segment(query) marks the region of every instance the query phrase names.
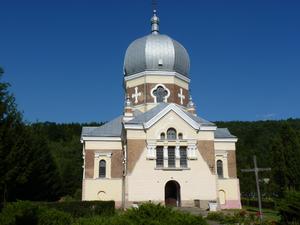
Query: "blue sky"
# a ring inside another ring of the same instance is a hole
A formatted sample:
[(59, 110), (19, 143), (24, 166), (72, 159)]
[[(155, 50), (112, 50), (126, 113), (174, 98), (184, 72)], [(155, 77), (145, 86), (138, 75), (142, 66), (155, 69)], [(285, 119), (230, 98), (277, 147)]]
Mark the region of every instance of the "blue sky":
[[(25, 0), (0, 0), (0, 64), (5, 70), (4, 80), (12, 83), (11, 91), (15, 94), (19, 108), (24, 112), (24, 118), (28, 121), (78, 122), (107, 121), (122, 113), (124, 96), (122, 68), (125, 51), (129, 44), (137, 38), (146, 35), (150, 32), (151, 0), (113, 0), (109, 1), (89, 0)], [(222, 120), (254, 120), (296, 118), (300, 118), (300, 1), (254, 0), (204, 0), (190, 0), (182, 1), (160, 0), (158, 4), (158, 13), (161, 33), (166, 34), (183, 44), (190, 54), (191, 62), (191, 86), (193, 98), (197, 106), (197, 114), (211, 121)]]

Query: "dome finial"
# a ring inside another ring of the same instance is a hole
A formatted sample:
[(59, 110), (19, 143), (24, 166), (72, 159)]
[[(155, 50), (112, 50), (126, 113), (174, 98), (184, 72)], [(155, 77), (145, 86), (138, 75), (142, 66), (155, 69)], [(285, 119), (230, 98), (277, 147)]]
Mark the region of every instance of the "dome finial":
[(154, 1), (152, 2), (153, 6), (153, 15), (151, 19), (151, 30), (152, 34), (158, 34), (159, 32), (159, 19), (156, 14), (157, 13), (156, 6), (156, 2)]

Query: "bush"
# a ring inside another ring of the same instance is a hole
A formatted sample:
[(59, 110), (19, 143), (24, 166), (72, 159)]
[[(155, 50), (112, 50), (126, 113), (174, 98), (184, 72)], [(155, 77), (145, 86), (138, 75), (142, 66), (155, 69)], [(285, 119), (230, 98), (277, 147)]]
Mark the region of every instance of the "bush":
[(113, 215), (115, 212), (115, 202), (113, 201), (71, 201), (67, 202), (57, 202), (45, 203), (45, 206), (59, 210), (64, 212), (69, 213), (74, 217), (76, 218), (81, 217), (88, 217), (98, 215)]
[(73, 225), (132, 225), (207, 225), (206, 221), (200, 216), (196, 216), (189, 214), (173, 210), (170, 208), (158, 205), (148, 203), (146, 204), (142, 204), (139, 208), (135, 208), (129, 209), (125, 212), (108, 217), (98, 216), (90, 218), (81, 218), (77, 219)]
[(242, 210), (237, 210), (233, 215), (231, 214), (225, 214), (221, 212), (212, 212), (208, 214), (206, 218), (209, 220), (218, 221), (222, 224), (230, 225), (231, 224), (243, 224), (245, 225), (250, 224), (259, 224), (259, 219), (255, 214), (247, 212), (248, 211)]
[(299, 224), (300, 222), (300, 192), (292, 191), (288, 191), (284, 193), (284, 198), (278, 202), (278, 209), (280, 216), (281, 214), (281, 219), (283, 224), (290, 224), (294, 223), (295, 224)]
[(211, 212), (207, 215), (206, 219), (216, 221), (223, 221), (225, 217), (224, 213), (220, 212)]
[(9, 203), (5, 205), (0, 215), (0, 224), (3, 225), (27, 225), (25, 224), (32, 225), (37, 225), (38, 223), (38, 212), (39, 208), (38, 205), (28, 201), (17, 201), (19, 202)]
[(41, 225), (67, 225), (71, 224), (72, 220), (72, 218), (70, 214), (54, 209), (43, 208), (45, 209), (41, 211), (38, 217), (38, 224)]
[(207, 225), (206, 221), (200, 216), (196, 216), (186, 213), (176, 211), (170, 208), (159, 205), (151, 204), (152, 203), (142, 204), (139, 208), (130, 209), (120, 216), (124, 221), (131, 222), (127, 224), (138, 225), (146, 224), (149, 225), (183, 225), (181, 224), (190, 225)]

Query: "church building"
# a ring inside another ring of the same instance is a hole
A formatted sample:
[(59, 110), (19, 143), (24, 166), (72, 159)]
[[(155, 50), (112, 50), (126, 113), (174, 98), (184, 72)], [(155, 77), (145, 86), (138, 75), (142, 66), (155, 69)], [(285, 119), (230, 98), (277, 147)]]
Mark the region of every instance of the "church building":
[(120, 116), (101, 126), (89, 127), (83, 127), (81, 138), (83, 145), (83, 162), (82, 200), (114, 200), (117, 207), (127, 207), (145, 202), (161, 203), (166, 205), (208, 208), (209, 202), (217, 203), (219, 208), (241, 208), (239, 185), (236, 170), (236, 146), (237, 138), (225, 128), (219, 128), (213, 123), (198, 116), (189, 91), (190, 79), (189, 75), (190, 65), (189, 55), (185, 48), (178, 42), (166, 35), (160, 34), (159, 29), (159, 20), (155, 10), (151, 19), (151, 33), (132, 42), (127, 49), (124, 61), (124, 87), (126, 99), (124, 105), (124, 111)]

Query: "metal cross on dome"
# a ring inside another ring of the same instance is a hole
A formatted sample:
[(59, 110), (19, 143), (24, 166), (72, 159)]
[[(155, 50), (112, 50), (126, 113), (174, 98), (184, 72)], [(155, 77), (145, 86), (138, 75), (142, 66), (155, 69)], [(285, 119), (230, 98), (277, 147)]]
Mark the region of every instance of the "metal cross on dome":
[(165, 90), (162, 86), (158, 86), (156, 90), (153, 91), (153, 95), (156, 96), (156, 102), (164, 102), (164, 98), (166, 97), (168, 93), (167, 90)]

